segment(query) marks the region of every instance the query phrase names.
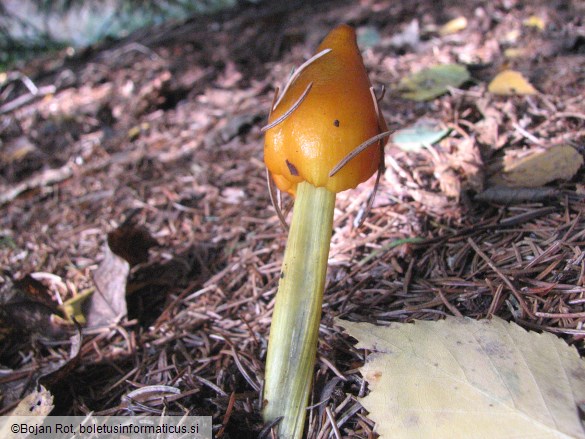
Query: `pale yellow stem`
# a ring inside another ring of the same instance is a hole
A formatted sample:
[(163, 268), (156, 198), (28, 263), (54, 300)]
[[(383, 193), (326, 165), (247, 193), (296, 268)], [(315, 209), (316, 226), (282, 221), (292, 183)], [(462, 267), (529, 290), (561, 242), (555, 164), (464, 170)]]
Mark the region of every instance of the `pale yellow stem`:
[(296, 439), (302, 437), (307, 405), (310, 392), (315, 359), (332, 228), (335, 194), (324, 188), (317, 188), (307, 182), (298, 184), (292, 221), (290, 228), (272, 320), (267, 356), (264, 396), (265, 403), (264, 414), (265, 421), (269, 422), (283, 415), (283, 420), (278, 424), (279, 439)]

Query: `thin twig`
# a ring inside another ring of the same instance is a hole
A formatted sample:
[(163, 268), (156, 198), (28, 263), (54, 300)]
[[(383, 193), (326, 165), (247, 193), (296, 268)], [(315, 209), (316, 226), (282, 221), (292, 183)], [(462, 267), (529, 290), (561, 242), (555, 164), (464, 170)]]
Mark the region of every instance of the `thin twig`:
[(341, 434), (337, 425), (333, 414), (331, 410), (330, 406), (327, 406), (325, 410), (331, 426), (336, 438), (336, 439), (340, 439), (342, 438)]
[(73, 170), (71, 164), (67, 164), (57, 169), (47, 169), (31, 177), (24, 181), (2, 191), (0, 195), (0, 206), (10, 202), (16, 198), (25, 191), (42, 188), (48, 186), (64, 181), (73, 176)]
[(35, 94), (27, 94), (20, 96), (5, 104), (0, 107), (0, 114), (5, 114), (13, 111), (27, 104), (32, 102), (45, 96), (50, 95), (55, 93), (57, 89), (54, 85), (47, 85), (39, 88)]

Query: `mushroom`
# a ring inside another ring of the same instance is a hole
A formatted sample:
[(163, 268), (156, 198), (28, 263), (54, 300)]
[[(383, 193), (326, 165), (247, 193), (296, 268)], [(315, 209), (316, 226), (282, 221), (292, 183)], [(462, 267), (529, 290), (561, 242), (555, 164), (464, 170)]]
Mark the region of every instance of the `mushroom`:
[(340, 25), (330, 32), (317, 49), (317, 53), (294, 73), (280, 96), (275, 96), (267, 126), (262, 129), (266, 132), (264, 154), (269, 177), (279, 189), (295, 197), (294, 209), (275, 302), (268, 346), (264, 390), (264, 418), (267, 423), (283, 417), (278, 426), (280, 438), (297, 438), (302, 436), (315, 359), (331, 234), (336, 193), (355, 187), (383, 168), (383, 147), (389, 135), (367, 75), (357, 44), (354, 29), (347, 25)]

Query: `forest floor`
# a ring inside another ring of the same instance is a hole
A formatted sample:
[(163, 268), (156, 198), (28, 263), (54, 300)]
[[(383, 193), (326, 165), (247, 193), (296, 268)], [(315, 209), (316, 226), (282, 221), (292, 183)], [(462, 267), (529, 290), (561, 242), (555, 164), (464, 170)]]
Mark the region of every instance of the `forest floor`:
[[(391, 130), (397, 130), (430, 119), (450, 129), (450, 133), (435, 146), (407, 152), (391, 144), (386, 147), (386, 167), (373, 208), (358, 230), (352, 223), (374, 184), (373, 180), (338, 195), (313, 390), (307, 437), (328, 437), (333, 428), (324, 408), (329, 407), (343, 437), (372, 437), (373, 424), (357, 400), (368, 391), (358, 370), (366, 355), (333, 322), (334, 317), (383, 324), (456, 315), (477, 319), (498, 316), (529, 329), (554, 332), (585, 355), (585, 190), (583, 169), (535, 191), (484, 195), (508, 157), (522, 157), (563, 144), (585, 153), (585, 12), (581, 2), (512, 0), (455, 2), (450, 1), (269, 2), (134, 33), (123, 39), (83, 50), (63, 52), (22, 65), (4, 77), (0, 94), (0, 304), (0, 413), (5, 414), (38, 382), (55, 394), (55, 414), (116, 414), (169, 412), (213, 416), (217, 438), (256, 438), (263, 427), (259, 409), (267, 339), (286, 238), (266, 189), (262, 129), (276, 87), (284, 84), (293, 68), (308, 59), (326, 33), (342, 21), (356, 27), (372, 84), (387, 87), (381, 107)], [(473, 79), (426, 103), (403, 99), (396, 87), (406, 75), (440, 63), (466, 64)], [(96, 309), (74, 314), (100, 324), (77, 328), (54, 318), (62, 303), (91, 292), (112, 301), (110, 312)], [(489, 81), (505, 67), (520, 71), (539, 92), (529, 96), (497, 96), (487, 91)], [(468, 26), (451, 34), (439, 34), (440, 26), (457, 17), (466, 17)]]

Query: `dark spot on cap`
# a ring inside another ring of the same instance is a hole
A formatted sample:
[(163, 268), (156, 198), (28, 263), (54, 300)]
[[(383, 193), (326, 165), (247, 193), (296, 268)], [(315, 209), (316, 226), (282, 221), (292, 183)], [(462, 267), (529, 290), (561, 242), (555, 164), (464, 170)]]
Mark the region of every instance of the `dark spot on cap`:
[(297, 168), (291, 163), (287, 160), (286, 159), (286, 164), (292, 176), (298, 176), (299, 174)]
[(339, 127), (340, 125), (340, 121), (336, 119), (334, 121), (334, 125), (335, 127)]

